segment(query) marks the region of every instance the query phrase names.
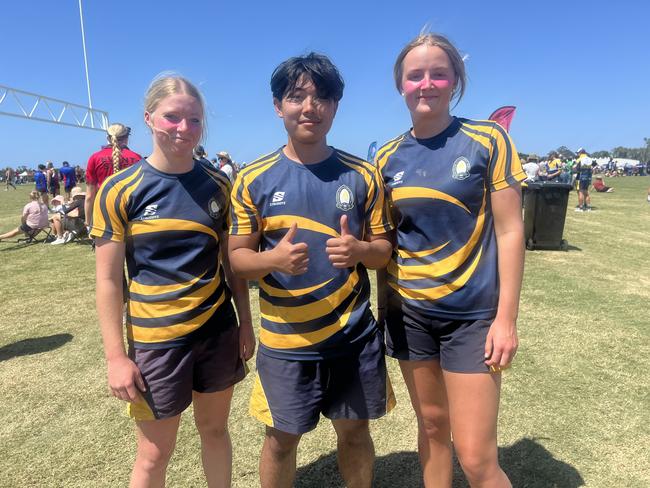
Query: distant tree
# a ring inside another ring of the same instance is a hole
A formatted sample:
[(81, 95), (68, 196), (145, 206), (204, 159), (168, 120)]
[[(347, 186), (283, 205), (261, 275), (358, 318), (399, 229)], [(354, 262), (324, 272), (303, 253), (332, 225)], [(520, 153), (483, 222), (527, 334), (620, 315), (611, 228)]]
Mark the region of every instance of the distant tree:
[(610, 154), (610, 152), (605, 150), (600, 150), (602, 151), (597, 151), (592, 153), (591, 156), (595, 158), (607, 158), (611, 157)]
[(562, 159), (571, 159), (575, 157), (575, 153), (563, 145), (563, 146), (558, 147), (555, 151), (559, 154)]
[(22, 173), (26, 171), (28, 171), (28, 167), (25, 165), (19, 165), (19, 166), (15, 168), (16, 172), (18, 173)]

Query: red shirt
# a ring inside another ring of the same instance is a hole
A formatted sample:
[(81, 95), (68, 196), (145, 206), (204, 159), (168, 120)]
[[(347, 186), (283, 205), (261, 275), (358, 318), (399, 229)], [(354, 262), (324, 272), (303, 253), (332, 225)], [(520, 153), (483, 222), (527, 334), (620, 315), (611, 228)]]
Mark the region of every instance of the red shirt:
[[(105, 179), (113, 173), (112, 148), (109, 144), (108, 146), (103, 146), (101, 150), (90, 156), (86, 170), (86, 179), (87, 183), (95, 185), (99, 188)], [(120, 169), (126, 168), (141, 160), (142, 156), (132, 151), (125, 146), (121, 148)]]

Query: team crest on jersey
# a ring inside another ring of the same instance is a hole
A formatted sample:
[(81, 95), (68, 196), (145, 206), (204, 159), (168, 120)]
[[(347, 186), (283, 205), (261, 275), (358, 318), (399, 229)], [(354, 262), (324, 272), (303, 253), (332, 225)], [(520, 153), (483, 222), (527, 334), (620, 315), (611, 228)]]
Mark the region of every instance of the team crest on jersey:
[(349, 187), (345, 185), (341, 185), (337, 190), (336, 199), (336, 207), (344, 211), (348, 211), (354, 207), (354, 199), (353, 194)]
[(465, 157), (461, 156), (454, 161), (452, 171), (452, 178), (459, 180), (463, 180), (469, 177), (470, 173), (470, 164), (469, 160)]
[(211, 217), (215, 219), (219, 218), (221, 211), (221, 207), (218, 201), (214, 198), (211, 198), (208, 205), (208, 210)]

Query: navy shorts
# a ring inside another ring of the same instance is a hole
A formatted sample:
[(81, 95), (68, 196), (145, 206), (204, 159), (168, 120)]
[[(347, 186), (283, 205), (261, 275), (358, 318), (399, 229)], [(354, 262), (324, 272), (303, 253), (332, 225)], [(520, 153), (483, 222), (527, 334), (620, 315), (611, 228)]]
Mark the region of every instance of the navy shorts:
[(386, 368), (384, 353), (383, 335), (378, 331), (355, 353), (330, 359), (302, 361), (275, 358), (258, 351), (257, 366), (258, 372), (251, 396), (250, 414), (267, 425), (284, 432), (299, 435), (314, 429), (318, 425), (321, 413), (331, 420), (344, 419), (360, 420), (381, 418), (395, 406), (395, 399)]
[(485, 345), (488, 332), (493, 320), (455, 320), (440, 318), (429, 318), (413, 310), (395, 306), (389, 306), (386, 315), (387, 354), (392, 357), (401, 360), (419, 361), (424, 360), (438, 360), (443, 370), (462, 373), (489, 373), (489, 368), (485, 363)]
[(183, 412), (192, 403), (192, 392), (207, 393), (222, 391), (242, 380), (246, 374), (246, 366), (239, 356), (239, 329), (235, 322), (225, 329), (205, 338), (198, 339), (191, 344), (165, 349), (129, 349), (129, 355), (141, 371), (147, 390), (142, 395), (144, 401), (128, 404), (127, 411), (128, 415), (136, 420), (149, 420), (170, 418)]
[(582, 191), (588, 191), (589, 187), (591, 183), (592, 182), (588, 181), (579, 180), (579, 190)]

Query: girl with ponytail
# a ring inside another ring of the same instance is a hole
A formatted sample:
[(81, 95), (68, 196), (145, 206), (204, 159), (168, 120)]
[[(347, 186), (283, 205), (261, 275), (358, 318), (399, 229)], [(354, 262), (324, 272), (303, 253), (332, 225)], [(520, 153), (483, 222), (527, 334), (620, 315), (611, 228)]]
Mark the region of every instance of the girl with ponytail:
[(131, 129), (120, 123), (114, 123), (109, 126), (107, 130), (107, 139), (109, 144), (105, 146), (99, 151), (95, 153), (89, 158), (86, 170), (86, 177), (87, 193), (85, 201), (86, 226), (91, 224), (93, 212), (93, 206), (96, 194), (103, 182), (108, 176), (132, 165), (142, 159), (142, 156), (130, 150), (127, 146)]

